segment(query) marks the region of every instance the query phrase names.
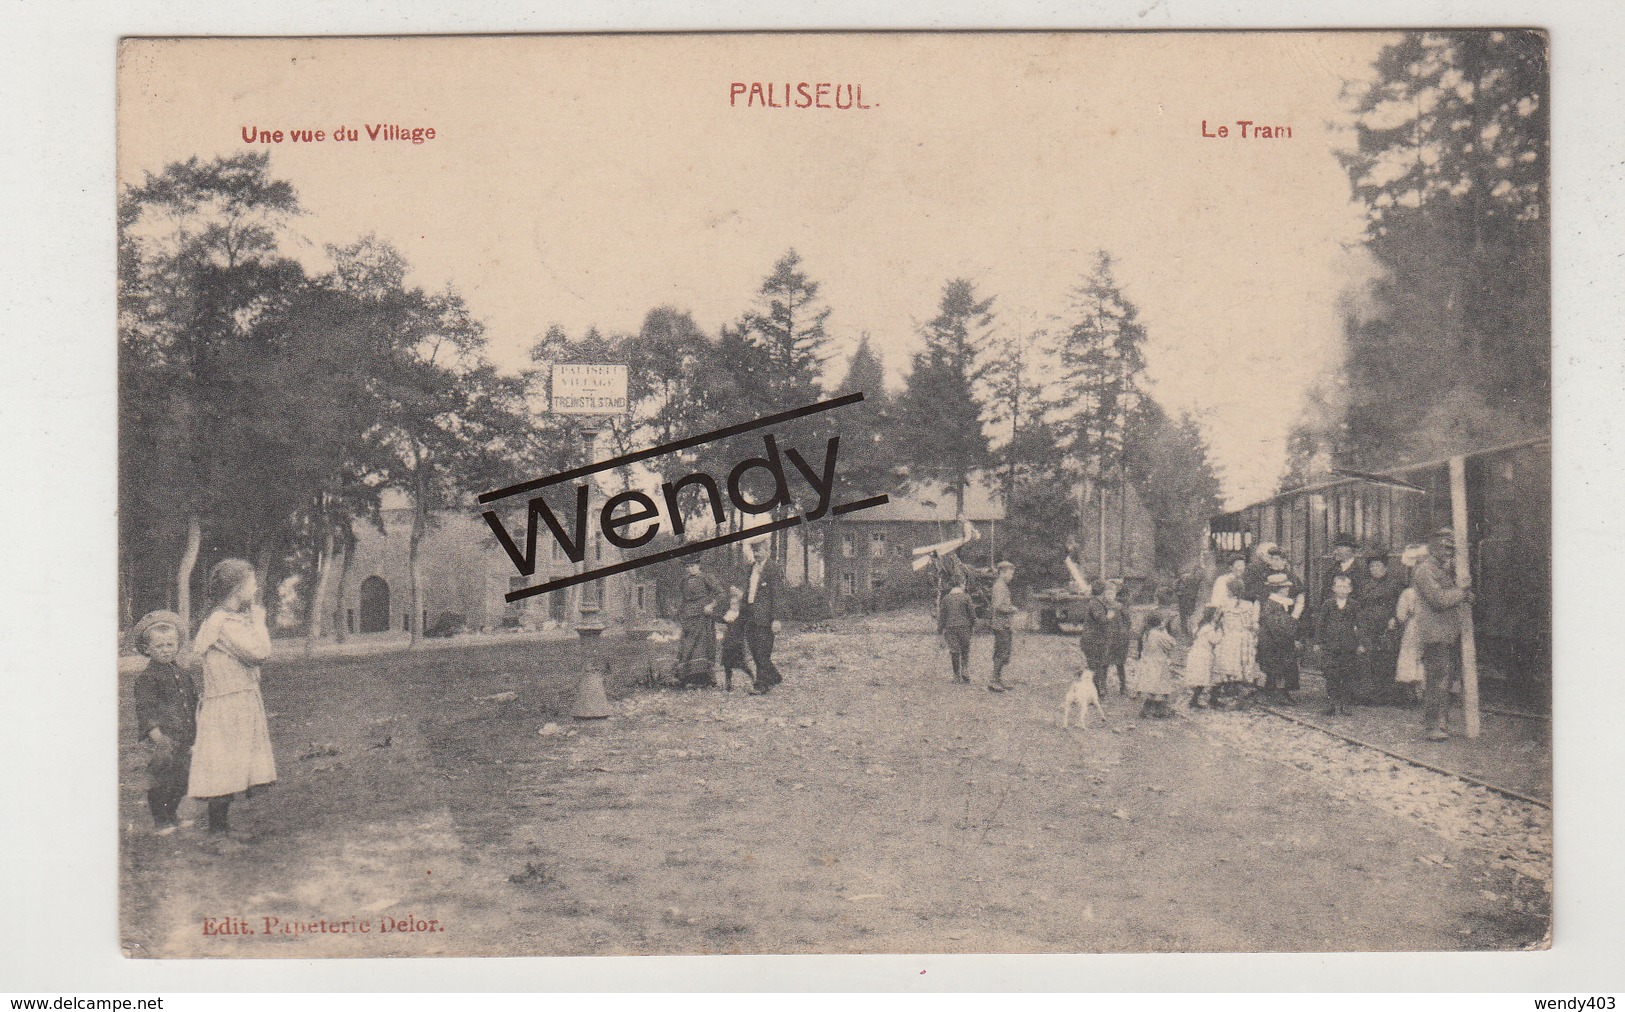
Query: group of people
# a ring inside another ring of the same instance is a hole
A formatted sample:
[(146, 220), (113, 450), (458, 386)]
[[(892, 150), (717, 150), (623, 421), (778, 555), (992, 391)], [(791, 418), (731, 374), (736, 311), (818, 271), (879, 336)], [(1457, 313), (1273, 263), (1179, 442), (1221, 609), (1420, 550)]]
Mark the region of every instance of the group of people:
[[(970, 669), (971, 640), (976, 620), (976, 608), (969, 594), (969, 580), (974, 573), (962, 565), (949, 565), (947, 569), (949, 586), (939, 601), (937, 630), (948, 649), (954, 684), (971, 684)], [(1010, 586), (1015, 570), (1014, 564), (1007, 560), (998, 563), (988, 605), (990, 626), (994, 637), (991, 678), (987, 687), (990, 692), (1001, 693), (1008, 689), (1002, 674), (1013, 656), (1014, 616), (1018, 609), (1014, 606)]]
[(780, 629), (779, 602), (783, 584), (782, 574), (768, 552), (747, 542), (742, 546), (746, 563), (750, 568), (742, 586), (732, 585), (725, 590), (696, 557), (690, 557), (680, 587), (679, 620), (681, 629), (676, 666), (678, 684), (690, 687), (714, 687), (719, 642), (725, 689), (732, 691), (734, 671), (742, 672), (749, 694), (763, 695), (782, 682), (782, 676), (772, 659), (776, 635)]
[[(231, 802), (277, 781), (277, 774), (260, 687), (260, 666), (270, 657), (271, 643), (253, 566), (242, 559), (225, 559), (212, 568), (206, 581), (211, 608), (186, 650), (186, 624), (179, 614), (164, 609), (146, 614), (130, 631), (131, 645), (148, 659), (133, 686), (137, 734), (149, 751), (147, 803), (158, 834), (168, 836), (182, 827), (178, 807), (187, 796), (206, 802), (210, 834), (228, 835)], [(724, 589), (693, 560), (682, 582), (682, 639), (679, 649), (679, 677), (685, 684), (715, 684), (716, 623), (723, 624), (721, 657), (728, 689), (735, 670), (745, 673), (751, 693), (764, 695), (783, 680), (772, 659), (782, 578), (768, 554), (745, 547), (749, 571), (743, 585)]]
[(1411, 572), (1408, 580), (1390, 571), (1386, 554), (1375, 553), (1361, 565), (1353, 537), (1336, 538), (1333, 564), (1323, 576), (1319, 605), (1306, 619), (1306, 588), (1276, 543), (1259, 544), (1250, 563), (1244, 555), (1232, 559), (1230, 571), (1215, 580), (1210, 600), (1194, 623), (1193, 640), (1182, 676), (1196, 708), (1205, 689), (1210, 705), (1223, 697), (1258, 691), (1272, 701), (1291, 703), (1300, 683), (1299, 644), (1307, 643), (1326, 680), (1329, 714), (1347, 713), (1354, 703), (1414, 702), (1420, 686), (1426, 732), (1434, 741), (1448, 738), (1444, 720), (1450, 686), (1459, 676), (1460, 607), (1473, 601), (1470, 586), (1458, 585), (1453, 566), (1455, 547), (1453, 532), (1447, 528), (1436, 531), (1425, 545), (1408, 548), (1400, 559)]
[(241, 559), (226, 559), (213, 566), (206, 583), (212, 608), (197, 631), (183, 665), (185, 622), (172, 611), (154, 611), (144, 616), (131, 630), (132, 645), (149, 659), (134, 686), (137, 732), (149, 749), (147, 803), (159, 835), (170, 835), (180, 828), (179, 804), (187, 795), (207, 802), (209, 833), (221, 835), (229, 832), (229, 809), (234, 798), (275, 782), (277, 775), (260, 688), (260, 666), (270, 655), (270, 639), (253, 566)]
[[(1133, 690), (1146, 698), (1142, 712), (1149, 716), (1166, 716), (1175, 676), (1177, 644), (1162, 614), (1150, 614), (1137, 637), (1129, 604), (1120, 599), (1120, 584), (1103, 580), (1087, 581), (1077, 578), (1089, 596), (1082, 618), (1083, 629), (1080, 640), (1086, 668), (1100, 696), (1107, 692), (1111, 672), (1115, 671), (1120, 695), (1130, 693), (1130, 652), (1134, 652)], [(969, 592), (969, 580), (987, 573), (971, 568), (950, 554), (937, 559), (939, 576), (946, 588), (939, 600), (937, 630), (948, 650), (953, 683), (970, 685), (970, 647), (978, 611)], [(1013, 655), (1014, 616), (1019, 609), (1012, 603), (1011, 582), (1017, 569), (1011, 561), (1000, 561), (992, 572), (994, 577), (987, 603), (988, 622), (993, 636), (992, 673), (987, 689), (1000, 694), (1010, 688), (1002, 677)]]

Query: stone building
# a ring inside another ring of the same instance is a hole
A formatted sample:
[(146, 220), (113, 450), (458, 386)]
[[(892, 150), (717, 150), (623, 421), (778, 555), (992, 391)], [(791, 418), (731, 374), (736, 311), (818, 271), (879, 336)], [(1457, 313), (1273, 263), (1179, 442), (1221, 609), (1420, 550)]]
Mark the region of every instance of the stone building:
[[(538, 560), (534, 577), (520, 577), (478, 512), (471, 510), (437, 512), (419, 547), (423, 601), (420, 630), (431, 628), (445, 615), (461, 616), (468, 629), (572, 627), (580, 623), (637, 625), (657, 617), (653, 578), (643, 570), (614, 575), (511, 603), (503, 600), (507, 592), (579, 571), (544, 530), (537, 539)], [(393, 491), (384, 495), (383, 532), (371, 524), (358, 526), (349, 578), (324, 605), (332, 615), (335, 605), (348, 633), (362, 634), (410, 630), (412, 622), (409, 560), (412, 513), (409, 499)], [(585, 565), (594, 569), (621, 561), (621, 553), (597, 534), (588, 549)]]
[[(928, 594), (929, 576), (912, 570), (913, 549), (957, 537), (962, 533), (956, 494), (938, 483), (921, 482), (906, 495), (891, 495), (887, 503), (845, 516), (827, 527), (823, 571), (825, 587), (837, 612), (909, 597), (910, 590)], [(986, 478), (977, 477), (967, 486), (963, 519), (969, 520), (982, 537), (960, 554), (969, 563), (985, 566), (997, 551), (1000, 528), (1006, 514), (994, 487)]]

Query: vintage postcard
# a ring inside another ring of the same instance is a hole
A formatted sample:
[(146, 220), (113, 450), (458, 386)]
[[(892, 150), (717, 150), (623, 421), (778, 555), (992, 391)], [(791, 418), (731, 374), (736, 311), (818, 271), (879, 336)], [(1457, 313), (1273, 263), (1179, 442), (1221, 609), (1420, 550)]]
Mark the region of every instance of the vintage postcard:
[(925, 953), (1375, 952), (1545, 949), (1552, 934), (1551, 366), (1548, 43), (1539, 30), (862, 33), (124, 39), (118, 53), (119, 828), (121, 945), (133, 958)]

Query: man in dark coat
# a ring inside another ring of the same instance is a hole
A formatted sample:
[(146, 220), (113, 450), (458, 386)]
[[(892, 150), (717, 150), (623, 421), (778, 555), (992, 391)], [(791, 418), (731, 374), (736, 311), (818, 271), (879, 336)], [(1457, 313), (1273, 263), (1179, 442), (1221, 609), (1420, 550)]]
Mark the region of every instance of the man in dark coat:
[(943, 594), (939, 607), (937, 631), (948, 647), (953, 677), (956, 684), (968, 684), (971, 680), (969, 676), (969, 663), (973, 630), (975, 622), (975, 610), (966, 589), (965, 578), (960, 575), (947, 594)]
[(1333, 576), (1330, 595), (1321, 601), (1316, 614), (1316, 651), (1319, 655), (1326, 684), (1329, 703), (1328, 715), (1349, 714), (1352, 684), (1358, 669), (1359, 655), (1366, 651), (1360, 632), (1358, 604), (1352, 598), (1353, 581), (1344, 573)]
[[(1127, 604), (1119, 599), (1119, 583), (1113, 582), (1104, 585), (1099, 596), (1099, 602), (1104, 612), (1103, 618), (1105, 631), (1104, 653), (1105, 657), (1104, 668), (1108, 671), (1115, 666), (1118, 676), (1120, 695), (1127, 696), (1126, 666), (1131, 642), (1134, 637), (1132, 614)], [(1101, 677), (1103, 682), (1107, 676), (1103, 670)]]
[(780, 628), (778, 613), (778, 599), (782, 589), (782, 575), (766, 544), (755, 549), (747, 542), (745, 546), (746, 559), (752, 566), (747, 578), (745, 603), (748, 610), (746, 631), (747, 641), (756, 673), (752, 694), (764, 695), (783, 680), (772, 660), (775, 637)]
[(1096, 580), (1086, 588), (1091, 597), (1083, 604), (1082, 629), (1080, 636), (1080, 646), (1098, 694), (1103, 698), (1106, 692), (1107, 649), (1108, 633), (1108, 610), (1101, 598), (1105, 588), (1104, 582)]
[(1345, 576), (1351, 581), (1352, 597), (1357, 603), (1362, 599), (1366, 573), (1358, 558), (1356, 540), (1349, 534), (1339, 534), (1334, 541), (1332, 564), (1322, 576), (1319, 601), (1323, 602), (1333, 597), (1333, 580), (1339, 576)]

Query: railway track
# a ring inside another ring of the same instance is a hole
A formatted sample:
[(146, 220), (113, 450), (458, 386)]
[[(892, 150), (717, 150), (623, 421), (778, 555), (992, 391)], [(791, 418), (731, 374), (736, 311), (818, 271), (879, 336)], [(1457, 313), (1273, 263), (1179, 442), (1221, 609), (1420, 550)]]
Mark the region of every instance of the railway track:
[[(1551, 811), (1551, 803), (1454, 770), (1442, 767), (1400, 752), (1367, 742), (1290, 713), (1285, 712), (1263, 704), (1253, 703), (1253, 709), (1333, 737), (1360, 748), (1370, 750), (1419, 768), (1457, 779), (1500, 795)], [(1535, 719), (1534, 715), (1514, 714)]]

